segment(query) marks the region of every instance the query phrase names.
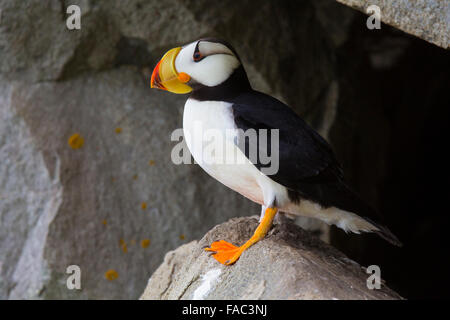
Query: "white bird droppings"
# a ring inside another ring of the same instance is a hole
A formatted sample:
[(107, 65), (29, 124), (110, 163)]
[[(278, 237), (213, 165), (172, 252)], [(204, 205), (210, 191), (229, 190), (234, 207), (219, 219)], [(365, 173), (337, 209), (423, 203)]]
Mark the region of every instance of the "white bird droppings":
[(193, 300), (203, 300), (207, 293), (212, 289), (212, 285), (217, 281), (221, 273), (221, 269), (214, 269), (209, 271), (205, 274), (201, 276), (202, 282), (199, 287), (195, 290), (193, 296)]

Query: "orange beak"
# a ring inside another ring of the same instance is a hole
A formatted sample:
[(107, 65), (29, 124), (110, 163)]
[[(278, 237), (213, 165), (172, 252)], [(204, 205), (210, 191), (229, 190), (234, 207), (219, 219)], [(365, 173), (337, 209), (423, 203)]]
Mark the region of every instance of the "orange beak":
[(181, 50), (181, 46), (170, 50), (165, 54), (155, 67), (152, 74), (151, 79), (151, 88), (156, 88), (168, 91), (173, 93), (182, 94), (188, 93), (192, 91), (192, 88), (186, 83), (190, 81), (190, 76), (184, 72), (178, 73), (175, 67), (175, 60), (178, 54)]
[(167, 90), (162, 83), (159, 73), (159, 68), (162, 60), (160, 60), (155, 67), (152, 73), (151, 80), (151, 88), (156, 88), (164, 90)]

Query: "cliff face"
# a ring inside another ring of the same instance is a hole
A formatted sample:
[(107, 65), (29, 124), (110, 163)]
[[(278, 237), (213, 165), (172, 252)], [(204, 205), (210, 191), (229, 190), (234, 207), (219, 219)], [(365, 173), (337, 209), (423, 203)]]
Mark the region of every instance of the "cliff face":
[(255, 218), (236, 218), (215, 227), (200, 240), (188, 243), (167, 254), (162, 265), (157, 269), (150, 279), (141, 299), (315, 299), (402, 299), (382, 282), (380, 289), (368, 289), (367, 280), (371, 274), (366, 274), (365, 269), (329, 245), (314, 237), (308, 232), (289, 221), (285, 221), (275, 225), (267, 237), (245, 251), (238, 261), (232, 266), (221, 265), (206, 252), (202, 248), (214, 241), (223, 239), (238, 245), (243, 244), (252, 234), (259, 221)]
[[(328, 44), (310, 3), (292, 3), (286, 8), (264, 1), (244, 3), (237, 7), (233, 1), (218, 2), (214, 7), (209, 1), (53, 1), (1, 1), (0, 6), (0, 211), (0, 298), (137, 298), (144, 288), (146, 280), (161, 262), (165, 253), (185, 242), (200, 237), (213, 226), (229, 218), (259, 211), (258, 207), (215, 181), (194, 165), (175, 165), (170, 159), (175, 142), (171, 141), (171, 133), (182, 126), (182, 114), (185, 98), (149, 89), (151, 70), (166, 50), (206, 36), (219, 36), (232, 42), (241, 55), (252, 83), (256, 88), (283, 98), (300, 99), (303, 105), (308, 105), (332, 84), (331, 55), (321, 47)], [(68, 5), (79, 5), (81, 12), (81, 29), (69, 30), (66, 26)], [(81, 290), (68, 290), (66, 268), (76, 264), (81, 270)], [(290, 79), (283, 78), (286, 68), (295, 71), (298, 87), (289, 86)], [(317, 49), (301, 51), (301, 59), (293, 59), (296, 53), (296, 43)], [(300, 95), (298, 88), (303, 83), (309, 86), (306, 95)], [(275, 13), (287, 18), (282, 25)], [(321, 74), (311, 84), (310, 79), (318, 72)], [(320, 123), (322, 112), (318, 110), (316, 114)], [(295, 10), (301, 18), (292, 14), (289, 10)], [(314, 65), (309, 64), (314, 55)]]
[(450, 3), (446, 1), (435, 0), (403, 1), (375, 0), (336, 0), (339, 2), (354, 8), (368, 14), (372, 14), (375, 12), (366, 10), (371, 6), (377, 6), (380, 10), (380, 15), (381, 21), (410, 34), (446, 49), (450, 49)]
[[(329, 228), (313, 220), (301, 219), (300, 223), (363, 260), (391, 263), (391, 277), (396, 280), (403, 276), (403, 285), (419, 291), (421, 286), (410, 282), (401, 262), (413, 260), (417, 250), (429, 254), (445, 236), (447, 223), (437, 214), (447, 209), (423, 207), (417, 201), (427, 198), (430, 191), (410, 188), (436, 185), (435, 181), (420, 183), (410, 172), (423, 172), (422, 167), (438, 167), (440, 177), (448, 162), (443, 154), (437, 158), (443, 164), (423, 163), (416, 153), (435, 154), (427, 147), (447, 144), (439, 140), (447, 135), (447, 103), (448, 65), (444, 50), (383, 25), (381, 31), (369, 31), (365, 26), (366, 16), (333, 0), (277, 1), (216, 1), (213, 6), (209, 0), (122, 1), (95, 0), (0, 0), (0, 298), (78, 298), (127, 299), (139, 297), (149, 276), (157, 269), (167, 252), (203, 235), (214, 226), (232, 217), (259, 213), (260, 208), (218, 183), (194, 165), (175, 165), (171, 160), (172, 147), (171, 133), (182, 125), (182, 109), (186, 98), (149, 89), (151, 70), (166, 50), (205, 36), (216, 36), (228, 40), (239, 53), (254, 88), (275, 96), (286, 102), (331, 142), (352, 185), (369, 201), (388, 213), (389, 225), (407, 244), (404, 257), (378, 242), (368, 250), (366, 240), (330, 235)], [(420, 1), (424, 6), (416, 6), (415, 12), (423, 10), (422, 20), (409, 19), (409, 26), (423, 28), (422, 37), (437, 44), (430, 29), (442, 30), (441, 5), (447, 1)], [(447, 265), (429, 266), (431, 258), (408, 264), (410, 270), (447, 277)], [(81, 12), (81, 30), (69, 30), (66, 25), (68, 5), (79, 5)], [(81, 271), (81, 290), (69, 290), (66, 285), (69, 265), (78, 265)], [(387, 1), (375, 1), (390, 18), (404, 1), (388, 7)], [(346, 1), (362, 11), (366, 1)], [(447, 199), (447, 195), (436, 197), (436, 191), (429, 198), (438, 205), (436, 198)], [(428, 214), (425, 222), (421, 214), (413, 215), (415, 209)], [(407, 31), (408, 19), (403, 19), (400, 28)], [(322, 297), (332, 297), (334, 293), (324, 291)], [(420, 151), (415, 141), (425, 141)], [(417, 234), (421, 235), (419, 240), (407, 238)]]

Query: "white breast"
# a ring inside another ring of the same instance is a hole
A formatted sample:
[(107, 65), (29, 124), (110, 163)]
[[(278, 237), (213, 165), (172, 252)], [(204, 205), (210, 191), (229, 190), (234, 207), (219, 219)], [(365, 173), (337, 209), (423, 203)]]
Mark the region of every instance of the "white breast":
[(285, 188), (264, 175), (252, 164), (234, 142), (238, 130), (234, 122), (230, 103), (214, 101), (199, 101), (189, 98), (185, 104), (183, 126), (186, 142), (196, 162), (210, 175), (225, 185), (259, 204), (270, 204), (276, 196), (277, 201), (287, 198)]

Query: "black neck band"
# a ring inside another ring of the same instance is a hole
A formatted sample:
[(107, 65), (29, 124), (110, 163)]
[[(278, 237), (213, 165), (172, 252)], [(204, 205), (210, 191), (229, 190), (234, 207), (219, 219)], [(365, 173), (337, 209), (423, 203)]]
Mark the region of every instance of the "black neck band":
[(220, 101), (231, 102), (232, 99), (243, 92), (247, 92), (251, 90), (251, 86), (248, 79), (244, 69), (242, 65), (239, 66), (227, 80), (219, 85), (212, 87), (203, 86), (196, 88), (194, 84), (193, 88), (194, 90), (191, 95), (190, 98), (200, 101)]

